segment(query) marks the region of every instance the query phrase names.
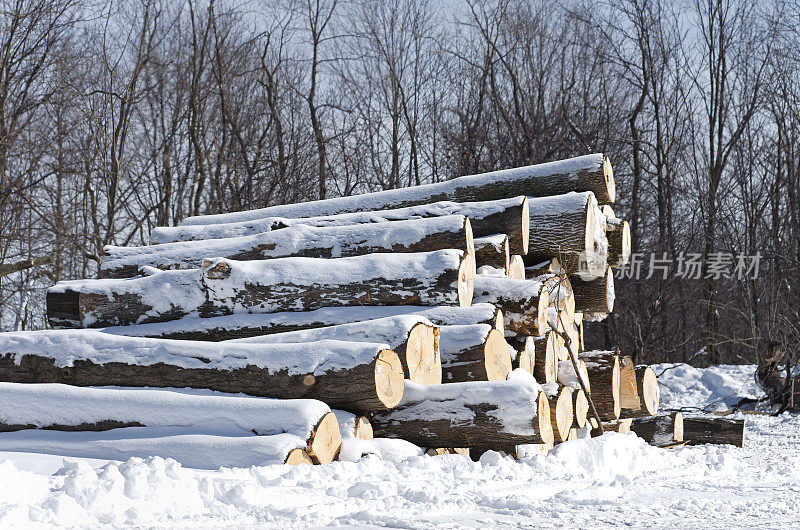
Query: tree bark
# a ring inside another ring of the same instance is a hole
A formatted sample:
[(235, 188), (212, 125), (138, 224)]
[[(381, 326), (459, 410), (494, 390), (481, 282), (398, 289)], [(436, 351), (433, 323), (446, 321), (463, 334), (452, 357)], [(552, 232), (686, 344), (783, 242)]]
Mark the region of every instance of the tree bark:
[(477, 324), (460, 326), (443, 326), (439, 328), (439, 346), (441, 354), (441, 381), (448, 383), (471, 381), (505, 381), (512, 369), (512, 361), (509, 346), (501, 332), (487, 324)]
[(601, 420), (606, 421), (617, 420), (620, 416), (620, 369), (618, 357), (612, 352), (598, 351), (582, 352), (579, 357), (585, 362), (591, 387), (589, 398), (593, 401)]
[(713, 418), (695, 417), (683, 417), (683, 439), (689, 445), (714, 444), (726, 444), (733, 445), (740, 448), (743, 447), (745, 430), (745, 420), (741, 419)]
[(556, 382), (557, 378), (557, 366), (560, 355), (560, 351), (564, 348), (563, 339), (556, 333), (551, 331), (542, 336), (532, 338), (535, 351), (533, 370), (533, 374), (537, 381), (541, 383), (547, 383)]
[(683, 416), (681, 412), (672, 412), (662, 414), (637, 418), (633, 419), (630, 430), (649, 444), (662, 447), (679, 443), (684, 441), (683, 427)]
[(507, 234), (494, 234), (496, 235), (487, 236), (474, 239), (476, 267), (489, 266), (509, 272), (510, 261), (509, 240)]
[(479, 275), (474, 278), (474, 302), (479, 303), (490, 303), (500, 309), (503, 313), (505, 327), (509, 330), (519, 334), (537, 336), (544, 334), (548, 330), (547, 321), (547, 309), (549, 305), (549, 296), (542, 283), (529, 280), (516, 280)]
[(615, 300), (615, 290), (614, 285), (613, 270), (609, 267), (606, 271), (605, 275), (592, 280), (586, 281), (577, 276), (572, 276), (571, 281), (575, 302), (575, 310), (583, 313), (598, 314), (602, 315), (612, 313)]

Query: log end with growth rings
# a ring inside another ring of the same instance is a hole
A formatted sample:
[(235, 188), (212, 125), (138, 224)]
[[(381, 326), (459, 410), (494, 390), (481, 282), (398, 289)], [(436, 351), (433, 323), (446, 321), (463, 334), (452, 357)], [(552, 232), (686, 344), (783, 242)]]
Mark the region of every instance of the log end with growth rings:
[(290, 465), (312, 465), (313, 461), (306, 451), (300, 448), (296, 448), (289, 452), (284, 463)]
[(505, 334), (505, 329), (504, 318), (503, 313), (501, 309), (497, 309), (495, 314), (494, 321), (494, 328), (501, 332), (501, 334)]
[(370, 422), (366, 417), (362, 416), (358, 416), (355, 421), (354, 434), (355, 438), (365, 440), (372, 440), (374, 436), (373, 430), (372, 426)]
[(459, 305), (462, 307), (469, 307), (472, 302), (474, 292), (475, 262), (474, 254), (469, 253), (465, 253), (459, 266), (458, 273), (457, 288)]
[(570, 428), (572, 427), (574, 417), (572, 397), (570, 389), (564, 385), (556, 395), (550, 399), (550, 405), (551, 425), (553, 430), (555, 442), (562, 442), (567, 440)]
[(639, 391), (641, 393), (640, 398), (641, 406), (648, 415), (655, 415), (658, 410), (660, 398), (660, 394), (658, 386), (657, 378), (653, 370), (649, 366), (641, 369), (641, 375), (637, 374), (637, 379), (641, 379)]
[(342, 443), (342, 438), (339, 424), (337, 419), (333, 412), (328, 412), (322, 418), (312, 432), (306, 451), (314, 463), (324, 464), (332, 462), (338, 454)]
[(535, 421), (539, 424), (535, 426), (543, 443), (551, 445), (554, 443), (554, 434), (551, 419), (549, 402), (545, 392), (541, 391), (537, 397), (537, 415)]
[(608, 197), (608, 202), (614, 203), (616, 198), (616, 191), (615, 182), (612, 165), (608, 157), (604, 156), (602, 165), (603, 175), (605, 180), (607, 193)]
[(442, 382), (441, 360), (438, 341), (438, 329), (424, 323), (417, 323), (410, 331), (407, 340), (405, 354), (409, 372), (407, 376), (409, 380), (419, 384), (438, 384)]
[(537, 330), (539, 335), (544, 335), (550, 328), (548, 324), (549, 314), (548, 310), (551, 304), (548, 290), (545, 284), (542, 285), (538, 300), (536, 324), (537, 322)]
[(396, 407), (402, 399), (404, 391), (404, 374), (401, 362), (399, 356), (392, 350), (385, 349), (380, 352), (376, 358), (374, 375), (375, 387), (377, 397), (386, 408), (389, 409)]
[(487, 380), (492, 381), (505, 381), (512, 369), (512, 361), (510, 353), (510, 348), (502, 333), (495, 329), (490, 330), (484, 345), (484, 358)]
[(471, 223), (469, 219), (465, 217), (464, 224), (464, 230), (466, 237), (466, 252), (474, 256), (475, 254), (474, 237), (472, 228)]
[(674, 442), (679, 443), (684, 441), (684, 435), (683, 416), (682, 412), (675, 412), (673, 419), (673, 438)]
[(574, 425), (579, 428), (585, 428), (587, 421), (587, 417), (589, 413), (589, 404), (586, 395), (582, 389), (578, 388), (579, 389), (574, 389), (572, 393), (573, 405)]

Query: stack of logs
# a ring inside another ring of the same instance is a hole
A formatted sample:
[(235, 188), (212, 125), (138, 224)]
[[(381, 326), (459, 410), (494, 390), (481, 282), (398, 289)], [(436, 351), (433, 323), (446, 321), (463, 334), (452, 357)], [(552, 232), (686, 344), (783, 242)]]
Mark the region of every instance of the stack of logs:
[[(154, 228), (149, 247), (106, 247), (99, 279), (59, 282), (47, 292), (47, 313), (53, 331), (0, 334), (0, 380), (11, 383), (61, 383), (74, 386), (190, 387), (269, 398), (323, 402), (313, 414), (304, 409), (305, 426), (285, 430), (264, 420), (251, 429), (258, 434), (292, 433), (301, 443), (274, 442), (277, 458), (289, 463), (322, 463), (334, 460), (344, 438), (397, 437), (429, 449), (430, 454), (466, 452), (476, 457), (488, 449), (519, 455), (521, 450), (545, 450), (573, 438), (610, 431), (633, 431), (651, 443), (666, 446), (709, 437), (692, 434), (680, 413), (658, 415), (658, 385), (652, 368), (634, 365), (630, 356), (611, 351), (585, 351), (582, 326), (606, 318), (614, 304), (613, 270), (630, 258), (630, 227), (611, 210), (616, 194), (611, 163), (600, 153), (561, 161), (458, 178), (446, 182), (242, 212), (186, 218), (179, 226)], [(22, 416), (0, 428), (100, 428), (148, 424), (147, 416), (60, 418), (58, 426)], [(0, 392), (22, 392), (17, 385)]]

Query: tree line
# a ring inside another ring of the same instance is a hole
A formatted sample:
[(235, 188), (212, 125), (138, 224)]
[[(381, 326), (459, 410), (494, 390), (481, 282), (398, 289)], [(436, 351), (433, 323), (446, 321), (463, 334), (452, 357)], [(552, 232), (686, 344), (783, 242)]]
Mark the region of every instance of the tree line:
[[(230, 211), (435, 182), (462, 175), (597, 152), (610, 154), (619, 191), (615, 214), (631, 221), (634, 252), (642, 255), (644, 275), (617, 279), (617, 314), (587, 330), (601, 343), (636, 353), (640, 361), (755, 362), (770, 344), (800, 344), (800, 158), (800, 5), (796, 1), (716, 0), (609, 0), (602, 2), (559, 0), (245, 0), (2, 0), (0, 18), (0, 330), (44, 328), (44, 290), (55, 281), (94, 276), (106, 245), (146, 244), (151, 227), (176, 224), (186, 216)], [(758, 275), (741, 279), (703, 273), (699, 279), (681, 277), (676, 269), (647, 276), (650, 259), (673, 260), (692, 252), (706, 264), (721, 253), (761, 257)]]

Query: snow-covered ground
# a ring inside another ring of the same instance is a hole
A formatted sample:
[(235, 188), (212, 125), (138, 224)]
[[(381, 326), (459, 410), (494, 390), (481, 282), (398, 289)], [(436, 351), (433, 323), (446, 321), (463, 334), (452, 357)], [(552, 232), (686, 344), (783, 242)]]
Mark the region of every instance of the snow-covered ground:
[[(800, 416), (785, 414), (780, 417), (741, 414), (747, 421), (745, 447), (703, 446), (664, 450), (648, 446), (633, 435), (608, 434), (600, 438), (563, 443), (546, 456), (537, 456), (517, 462), (488, 452), (479, 463), (457, 455), (425, 457), (406, 447), (384, 447), (383, 458), (371, 454), (354, 462), (337, 462), (323, 466), (258, 466), (211, 471), (185, 468), (173, 461), (156, 457), (111, 461), (106, 458), (72, 458), (27, 452), (0, 452), (0, 527), (71, 526), (94, 528), (107, 526), (168, 527), (314, 527), (328, 525), (413, 528), (580, 527), (614, 526), (692, 528), (800, 527)], [(662, 385), (662, 405), (667, 408), (692, 407), (722, 409), (744, 397), (758, 397), (751, 366), (723, 366), (700, 370), (683, 365), (655, 366)]]

